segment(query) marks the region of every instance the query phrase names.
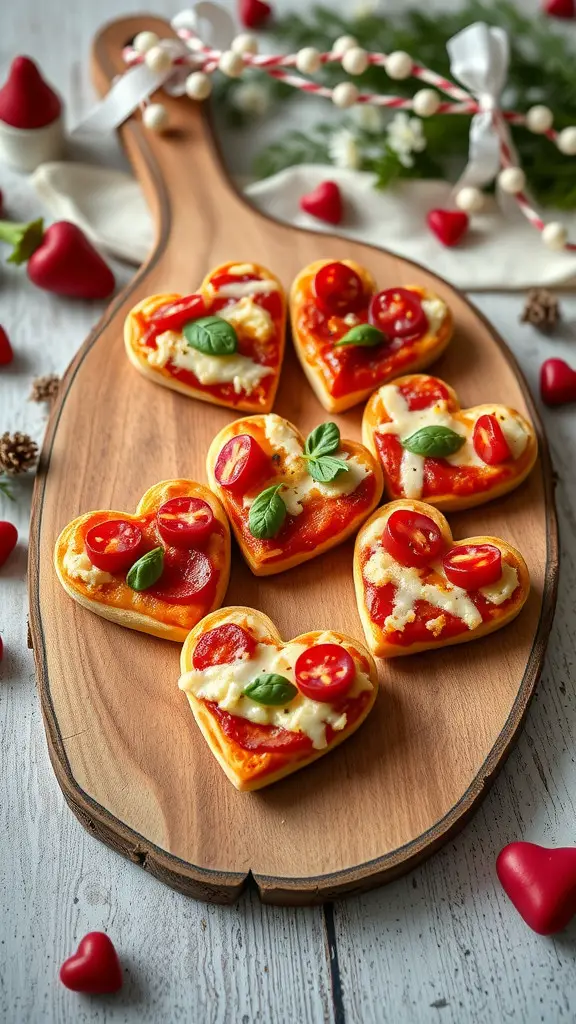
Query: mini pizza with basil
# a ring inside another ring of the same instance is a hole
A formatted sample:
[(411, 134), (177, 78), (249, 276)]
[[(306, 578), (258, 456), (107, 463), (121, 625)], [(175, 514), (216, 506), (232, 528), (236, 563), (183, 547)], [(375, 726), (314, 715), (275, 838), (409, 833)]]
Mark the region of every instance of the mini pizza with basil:
[(213, 612), (193, 629), (182, 648), (180, 687), (188, 698), (195, 719), (212, 752), (233, 785), (240, 790), (257, 790), (303, 768), (332, 750), (357, 730), (370, 712), (379, 690), (374, 661), (363, 645), (345, 635), (331, 631), (311, 631), (284, 644), (273, 623), (264, 614), (247, 607), (230, 607)]
[(191, 480), (177, 479), (160, 482), (145, 492), (134, 515), (113, 511), (93, 511), (80, 516), (65, 527), (57, 540), (54, 557), (56, 572), (66, 592), (82, 606), (118, 624), (167, 639), (183, 642), (191, 629), (208, 613), (221, 605), (227, 587), (230, 568), (230, 533), (227, 518), (219, 501), (208, 488)]
[(505, 541), (491, 536), (480, 536), (454, 541), (447, 520), (436, 508), (423, 502), (403, 500), (392, 502), (377, 511), (359, 532), (355, 545), (354, 574), (358, 607), (368, 645), (375, 655), (385, 658), (430, 650), (479, 638), (503, 627), (518, 615), (530, 593), (529, 571), (521, 553)]
[(304, 438), (293, 424), (275, 414), (238, 419), (221, 430), (211, 444), (207, 458), (207, 473), (210, 486), (221, 499), (244, 557), (255, 575), (267, 575), (283, 571), (312, 558), (333, 547), (355, 532), (379, 502), (382, 492), (382, 476), (377, 460), (362, 444), (342, 439), (336, 423), (322, 423)]
[(292, 331), (298, 358), (320, 402), (329, 412), (340, 412), (366, 400), (375, 389), (401, 374), (425, 368), (439, 356), (450, 341), (453, 330), (453, 318), (447, 303), (437, 295), (416, 285), (389, 288), (379, 291), (371, 274), (352, 260), (337, 261), (321, 260), (306, 267), (293, 282), (290, 299)]
[(490, 403), (462, 410), (455, 391), (441, 379), (422, 374), (401, 377), (376, 391), (366, 405), (363, 418), (363, 441), (379, 459), (383, 470), (385, 489), (391, 498), (422, 499), (443, 509), (455, 510), (476, 506), (511, 491), (527, 477), (536, 461), (538, 449), (536, 434), (531, 424), (514, 408)]
[(150, 296), (136, 305), (127, 316), (124, 332), (125, 346), (130, 361), (147, 379), (195, 398), (235, 409), (254, 412), (267, 412), (273, 407), (284, 354), (286, 318), (285, 296), (279, 280), (265, 268), (254, 263), (229, 263), (218, 266), (204, 279), (198, 292), (192, 295), (164, 294)]

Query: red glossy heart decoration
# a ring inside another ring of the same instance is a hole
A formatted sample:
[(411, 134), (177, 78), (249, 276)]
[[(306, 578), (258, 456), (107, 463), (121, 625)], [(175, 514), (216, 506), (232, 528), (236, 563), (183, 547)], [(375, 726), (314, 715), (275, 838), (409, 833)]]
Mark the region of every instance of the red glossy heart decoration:
[(7, 365), (13, 361), (13, 352), (9, 338), (4, 328), (0, 325), (0, 366)]
[(7, 521), (0, 521), (0, 567), (4, 564), (16, 545), (18, 538), (18, 532), (15, 526), (11, 523)]
[(114, 992), (120, 989), (123, 981), (120, 963), (114, 945), (106, 934), (101, 932), (90, 932), (81, 940), (77, 952), (65, 961), (60, 968), (60, 979), (65, 986), (74, 991), (90, 994), (101, 994)]
[(551, 849), (527, 842), (515, 842), (506, 846), (499, 854), (496, 865), (497, 874), (504, 891), (529, 927), (539, 934), (548, 935), (563, 930), (576, 912), (576, 848), (565, 848)]
[(545, 13), (551, 16), (564, 19), (571, 19), (576, 17), (576, 5), (575, 0), (545, 0), (544, 8)]
[(458, 211), (450, 211), (439, 209), (432, 209), (427, 216), (427, 223), (429, 228), (446, 247), (453, 247), (461, 240), (467, 231), (469, 226), (469, 219), (466, 213)]
[(270, 17), (271, 9), (270, 5), (262, 0), (240, 0), (239, 7), (239, 17), (242, 24), (247, 28), (255, 29), (261, 27), (267, 20)]
[(343, 207), (341, 194), (338, 185), (331, 181), (323, 181), (313, 191), (301, 197), (300, 202), (301, 209), (316, 218), (335, 225), (339, 224), (343, 215)]
[(540, 373), (540, 388), (542, 400), (548, 405), (553, 406), (576, 401), (576, 372), (563, 360), (556, 358), (552, 358), (545, 361), (542, 365)]

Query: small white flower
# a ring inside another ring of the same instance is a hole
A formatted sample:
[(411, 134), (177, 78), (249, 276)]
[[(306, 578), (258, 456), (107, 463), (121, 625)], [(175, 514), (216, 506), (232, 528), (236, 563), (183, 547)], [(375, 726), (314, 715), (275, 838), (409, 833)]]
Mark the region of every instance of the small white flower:
[(354, 7), (354, 17), (360, 19), (369, 17), (379, 13), (380, 7), (380, 0), (358, 0)]
[(361, 159), (355, 135), (348, 128), (342, 128), (331, 135), (328, 142), (328, 150), (330, 158), (334, 165), (340, 168), (347, 169), (358, 169), (360, 165)]
[(372, 134), (378, 134), (382, 131), (383, 125), (383, 119), (381, 110), (378, 107), (371, 104), (358, 104), (350, 110), (352, 116), (359, 126), (364, 130)]
[(232, 102), (235, 107), (243, 113), (252, 116), (262, 116), (268, 111), (270, 104), (269, 94), (261, 85), (251, 82), (245, 82), (234, 89), (232, 95)]
[(411, 167), (415, 164), (412, 153), (423, 151), (426, 147), (426, 141), (423, 131), (423, 123), (419, 118), (411, 117), (404, 111), (399, 111), (386, 127), (388, 145), (397, 155), (403, 167)]

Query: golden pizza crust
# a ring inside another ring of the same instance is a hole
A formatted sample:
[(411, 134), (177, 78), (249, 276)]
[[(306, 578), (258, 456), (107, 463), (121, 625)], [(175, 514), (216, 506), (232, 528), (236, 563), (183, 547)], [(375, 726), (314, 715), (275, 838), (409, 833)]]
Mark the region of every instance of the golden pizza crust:
[[(484, 404), (462, 409), (455, 391), (448, 383), (437, 378), (448, 391), (455, 404), (455, 409), (451, 414), (454, 418), (463, 422), (468, 418), (468, 414), (473, 414), (475, 419), (485, 413), (492, 413), (496, 410), (518, 418), (526, 432), (528, 440), (524, 451), (518, 460), (518, 471), (512, 476), (491, 488), (474, 494), (462, 496), (448, 493), (437, 497), (426, 497), (425, 502), (446, 511), (454, 511), (472, 508), (502, 496), (518, 487), (529, 475), (538, 457), (538, 443), (535, 431), (531, 423), (514, 408), (498, 404)], [(379, 461), (374, 435), (381, 421), (380, 414), (382, 403), (380, 395), (381, 388), (372, 394), (365, 407), (362, 422), (362, 439), (364, 444)], [(408, 374), (390, 381), (389, 384), (398, 387), (410, 382), (420, 375)], [(397, 496), (389, 491), (384, 475), (384, 486), (393, 501)]]
[[(225, 734), (205, 703), (190, 693), (186, 693), (194, 718), (215, 758), (236, 789), (246, 792), (261, 789), (314, 762), (337, 747), (357, 730), (371, 711), (378, 694), (378, 677), (375, 662), (363, 644), (344, 634), (335, 633), (342, 645), (355, 651), (366, 660), (373, 689), (364, 709), (350, 727), (337, 733), (328, 746), (309, 755), (258, 753), (245, 750)], [(190, 632), (182, 649), (180, 661), (181, 673), (185, 674), (193, 668), (193, 656), (195, 645), (204, 633), (226, 622), (233, 622), (255, 631), (258, 636), (278, 644), (283, 642), (273, 622), (265, 614), (244, 605), (218, 609), (207, 616)], [(311, 642), (327, 631), (311, 631), (294, 638), (287, 643)]]
[[(156, 309), (183, 298), (179, 293), (167, 293), (149, 296), (132, 308), (126, 318), (124, 326), (124, 340), (127, 356), (135, 368), (147, 379), (180, 393), (209, 403), (239, 411), (256, 412), (269, 412), (274, 404), (284, 357), (286, 325), (286, 302), (284, 290), (279, 279), (264, 267), (252, 261), (251, 265), (262, 278), (275, 282), (282, 302), (283, 312), (281, 337), (278, 342), (279, 352), (278, 370), (274, 372), (273, 385), (265, 406), (248, 396), (233, 403), (220, 398), (201, 388), (195, 388), (175, 378), (165, 367), (151, 367), (142, 350), (139, 340), (142, 333), (135, 314), (151, 315)], [(229, 261), (211, 270), (204, 279), (198, 292), (209, 297), (208, 285), (210, 280), (217, 274), (226, 273), (229, 267), (237, 265), (239, 261)]]
[[(265, 447), (267, 443), (264, 430), (264, 415), (259, 415), (239, 419), (223, 428), (212, 441), (207, 454), (206, 469), (209, 485), (222, 502), (228, 514), (231, 526), (244, 558), (255, 576), (264, 576), (280, 573), (317, 556), (341, 543), (356, 532), (361, 524), (378, 504), (383, 492), (383, 478), (379, 460), (363, 445), (349, 440), (341, 441), (345, 449), (369, 466), (375, 478), (375, 490), (373, 499), (361, 513), (353, 518), (345, 530), (319, 545), (311, 551), (303, 551), (270, 563), (260, 561), (246, 544), (245, 538), (236, 521), (236, 517), (232, 509), (228, 507), (226, 491), (218, 483), (214, 474), (215, 465), (220, 451), (226, 442), (239, 433), (252, 433), (251, 427), (255, 428), (254, 435)], [(287, 426), (294, 431), (303, 447), (305, 439), (295, 426), (283, 417), (278, 417)]]
[[(335, 399), (331, 394), (319, 368), (311, 363), (307, 357), (305, 340), (298, 328), (297, 322), (304, 297), (308, 297), (307, 286), (321, 267), (335, 261), (325, 258), (308, 265), (294, 280), (290, 293), (290, 309), (292, 334), (297, 355), (310, 384), (322, 405), (328, 412), (339, 413), (368, 399), (374, 391), (374, 387), (356, 391)], [(420, 351), (418, 357), (403, 367), (403, 371), (414, 372), (425, 368), (438, 358), (451, 340), (454, 328), (453, 317), (450, 307), (446, 306), (446, 315), (437, 333), (433, 335), (428, 334), (418, 341)], [(340, 260), (340, 262), (354, 270), (360, 276), (366, 291), (376, 292), (377, 287), (373, 277), (367, 270), (353, 260)], [(404, 286), (428, 298), (437, 298), (436, 294), (417, 286)]]
[[(519, 614), (529, 595), (530, 589), (529, 570), (521, 553), (502, 539), (489, 536), (476, 536), (454, 541), (448, 522), (442, 513), (433, 506), (420, 501), (403, 499), (391, 502), (376, 511), (360, 530), (355, 543), (353, 570), (357, 604), (366, 640), (370, 649), (376, 657), (387, 658), (408, 655), (471, 641), (487, 635), (505, 626)], [(430, 517), (438, 526), (448, 546), (475, 544), (492, 544), (500, 549), (504, 559), (514, 566), (518, 573), (519, 593), (506, 612), (475, 628), (455, 637), (410, 645), (395, 645), (388, 642), (379, 626), (372, 620), (366, 603), (363, 573), (364, 540), (373, 523), (380, 521), (383, 528), (389, 516), (398, 509), (407, 509)]]
[[(102, 510), (95, 510), (79, 516), (64, 528), (57, 539), (54, 552), (54, 565), (59, 579), (66, 592), (81, 606), (114, 623), (164, 639), (183, 642), (189, 634), (190, 626), (163, 621), (159, 616), (105, 602), (90, 596), (90, 589), (80, 580), (69, 575), (64, 564), (65, 555), (71, 550), (77, 555), (84, 551), (83, 527)], [(194, 495), (208, 502), (217, 520), (223, 528), (224, 560), (219, 570), (219, 577), (214, 598), (209, 610), (215, 609), (221, 605), (227, 588), (230, 570), (230, 532), (227, 517), (217, 497), (205, 486), (190, 480), (180, 479), (162, 481), (149, 488), (138, 504), (135, 516), (114, 509), (106, 513), (108, 518), (121, 518), (129, 521), (150, 512), (172, 497), (186, 495)], [(145, 592), (141, 592), (138, 596), (125, 584), (121, 584), (130, 600), (142, 603)], [(181, 609), (184, 617), (184, 606), (173, 606)]]

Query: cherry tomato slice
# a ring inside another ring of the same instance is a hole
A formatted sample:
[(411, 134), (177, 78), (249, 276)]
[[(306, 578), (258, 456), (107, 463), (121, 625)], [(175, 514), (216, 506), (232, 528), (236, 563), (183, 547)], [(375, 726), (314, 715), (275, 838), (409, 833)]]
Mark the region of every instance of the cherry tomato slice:
[(169, 545), (181, 548), (200, 548), (205, 545), (213, 529), (215, 520), (214, 514), (209, 504), (200, 498), (182, 496), (171, 499), (163, 504), (158, 510), (157, 515), (158, 530), (163, 540)]
[(400, 509), (393, 512), (388, 519), (382, 537), (383, 546), (397, 561), (406, 566), (421, 568), (426, 566), (439, 555), (443, 547), (444, 541), (440, 530), (436, 523), (428, 516), (405, 509)]
[(193, 657), (194, 668), (201, 670), (214, 665), (231, 663), (242, 658), (250, 658), (254, 652), (256, 645), (254, 638), (243, 628), (233, 623), (225, 623), (210, 630), (201, 636), (194, 650)]
[(354, 660), (346, 649), (336, 644), (325, 643), (316, 645), (301, 653), (295, 664), (296, 681), (299, 689), (307, 698), (324, 703), (332, 703), (340, 699), (347, 693), (355, 679), (356, 671)]
[(119, 573), (131, 567), (137, 560), (141, 552), (143, 538), (141, 529), (136, 524), (123, 520), (110, 520), (91, 528), (87, 533), (85, 539), (85, 546), (86, 552), (92, 564), (103, 571), (111, 573)]
[(245, 493), (248, 489), (269, 467), (269, 461), (264, 451), (255, 439), (250, 434), (240, 434), (230, 439), (222, 448), (217, 458), (214, 472), (217, 481), (222, 487), (237, 493)]
[(468, 591), (474, 591), (497, 582), (502, 577), (502, 557), (500, 549), (493, 545), (488, 544), (470, 545), (466, 544), (453, 546), (445, 555), (443, 559), (444, 571), (449, 582)]
[(159, 308), (150, 317), (149, 322), (156, 335), (169, 330), (179, 331), (187, 322), (206, 316), (209, 311), (201, 294), (194, 294), (180, 299), (175, 302)]
[(382, 291), (373, 297), (370, 303), (368, 317), (371, 324), (381, 330), (390, 338), (398, 338), (417, 337), (425, 334), (428, 328), (428, 321), (421, 304), (420, 295), (400, 287)]
[(340, 262), (334, 262), (324, 265), (316, 274), (314, 280), (314, 291), (317, 299), (324, 310), (334, 315), (342, 316), (350, 312), (354, 312), (365, 306), (366, 302), (362, 280), (353, 269)]
[(498, 465), (511, 457), (511, 451), (500, 424), (495, 416), (491, 414), (484, 414), (479, 417), (474, 426), (473, 439), (473, 446), (479, 457), (488, 465)]
[(211, 601), (216, 583), (216, 573), (207, 556), (201, 551), (194, 550), (189, 552), (179, 551), (166, 553), (163, 574), (155, 585), (147, 589), (146, 594), (172, 604), (187, 604)]

